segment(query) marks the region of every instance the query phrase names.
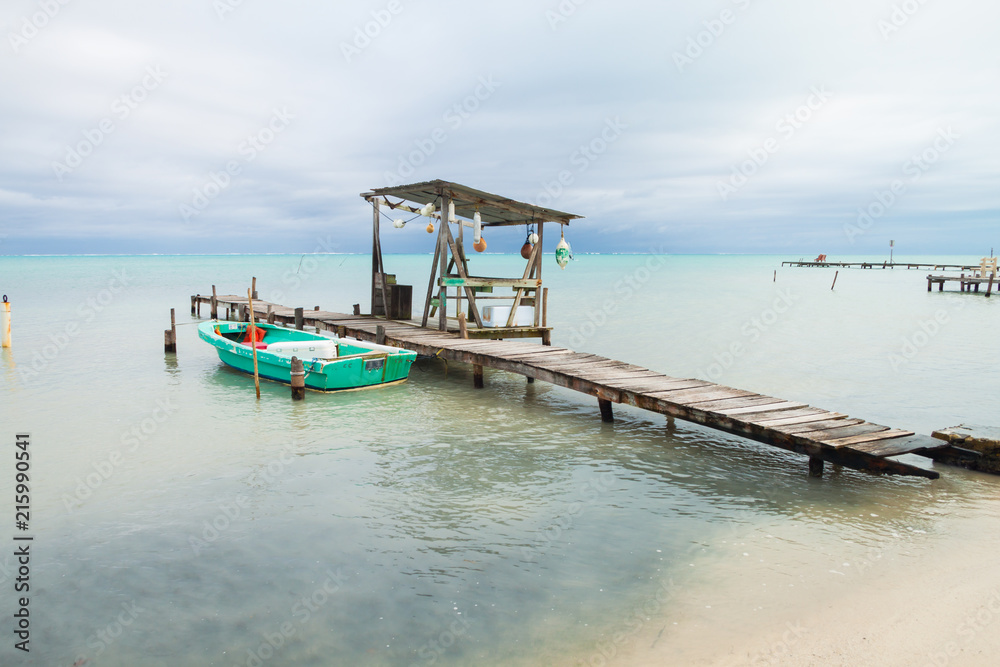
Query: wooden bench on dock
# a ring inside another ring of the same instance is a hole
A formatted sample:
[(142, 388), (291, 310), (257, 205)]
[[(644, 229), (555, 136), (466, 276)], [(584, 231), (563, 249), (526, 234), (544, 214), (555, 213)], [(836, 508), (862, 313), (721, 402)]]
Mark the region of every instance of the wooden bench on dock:
[[(825, 461), (872, 473), (920, 476), (936, 480), (940, 473), (893, 459), (903, 454), (919, 454), (937, 461), (956, 463), (980, 455), (928, 436), (877, 424), (811, 406), (696, 379), (676, 378), (639, 366), (592, 354), (520, 341), (476, 340), (410, 323), (317, 310), (301, 311), (270, 303), (254, 301), (255, 316), (300, 327), (311, 326), (362, 339), (413, 350), (424, 356), (436, 356), (473, 365), (481, 387), (483, 367), (516, 373), (588, 394), (597, 398), (603, 421), (613, 421), (612, 404), (627, 404), (712, 428), (808, 456), (810, 475), (821, 477)], [(223, 306), (242, 320), (248, 299), (232, 295), (214, 297), (192, 296), (192, 315), (200, 312), (201, 303)]]

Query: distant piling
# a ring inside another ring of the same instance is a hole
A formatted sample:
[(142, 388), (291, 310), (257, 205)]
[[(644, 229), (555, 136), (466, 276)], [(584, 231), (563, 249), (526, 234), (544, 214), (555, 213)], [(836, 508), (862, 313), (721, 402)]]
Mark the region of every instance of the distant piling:
[(291, 394), (293, 400), (302, 400), (305, 396), (305, 374), (303, 362), (294, 355), (291, 360)]
[(12, 346), (11, 327), (11, 305), (6, 294), (2, 296), (2, 307), (0, 307), (0, 347), (9, 348)]
[(171, 327), (164, 332), (164, 349), (165, 353), (176, 353), (176, 332), (175, 309), (171, 307), (170, 311)]

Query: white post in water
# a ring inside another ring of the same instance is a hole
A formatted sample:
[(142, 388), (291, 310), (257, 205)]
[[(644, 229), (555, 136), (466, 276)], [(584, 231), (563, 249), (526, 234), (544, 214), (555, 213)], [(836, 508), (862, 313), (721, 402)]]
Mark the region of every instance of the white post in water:
[(0, 347), (8, 348), (11, 347), (11, 329), (10, 306), (7, 295), (3, 295), (2, 308), (0, 308)]

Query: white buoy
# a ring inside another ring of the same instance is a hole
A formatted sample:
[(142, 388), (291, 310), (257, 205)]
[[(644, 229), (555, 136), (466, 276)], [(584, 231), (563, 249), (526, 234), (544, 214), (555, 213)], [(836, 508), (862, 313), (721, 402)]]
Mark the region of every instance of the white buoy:
[(398, 229), (400, 229), (404, 227), (406, 223), (406, 221), (402, 219), (395, 219), (393, 222), (393, 226)]
[(478, 245), (480, 243), (482, 227), (480, 212), (476, 211), (473, 217), (473, 235), (474, 245)]
[(0, 347), (8, 348), (11, 347), (11, 321), (10, 308), (11, 304), (8, 301), (8, 297), (4, 294), (2, 304), (0, 308)]

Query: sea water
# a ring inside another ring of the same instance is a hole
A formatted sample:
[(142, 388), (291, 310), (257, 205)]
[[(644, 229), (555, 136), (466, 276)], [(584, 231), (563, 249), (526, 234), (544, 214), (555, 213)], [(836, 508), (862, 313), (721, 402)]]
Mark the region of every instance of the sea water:
[[(858, 566), (878, 569), (883, 552), (915, 554), (945, 539), (972, 546), (978, 525), (1000, 509), (998, 478), (937, 465), (942, 479), (887, 478), (831, 468), (822, 480), (807, 478), (805, 457), (656, 414), (615, 405), (616, 422), (602, 423), (593, 397), (487, 368), (485, 389), (474, 390), (468, 365), (420, 358), (403, 385), (329, 395), (313, 392), (293, 403), (287, 386), (263, 381), (258, 402), (250, 378), (221, 365), (213, 348), (199, 340), (188, 306), (191, 294), (245, 294), (254, 275), (262, 300), (350, 313), (355, 302), (368, 311), (370, 258), (364, 255), (261, 256), (0, 257), (0, 288), (12, 302), (13, 347), (0, 356), (0, 505), (5, 522), (0, 553), (0, 662), (4, 665), (448, 665), (623, 664), (641, 637), (678, 646), (679, 662), (713, 659), (719, 627), (731, 638), (749, 637), (785, 621), (787, 605), (808, 605), (794, 586), (804, 577), (863, 577)], [(634, 363), (677, 377), (696, 377), (810, 404), (921, 433), (963, 422), (996, 424), (999, 298), (926, 290), (926, 270), (844, 270), (834, 270), (780, 267), (780, 256), (580, 255), (562, 272), (549, 255), (543, 262), (554, 344)], [(15, 649), (14, 441), (19, 432), (31, 437), (30, 654)], [(413, 288), (415, 313), (422, 309), (431, 257), (390, 254), (385, 269)], [(519, 256), (487, 255), (472, 259), (476, 275), (512, 276), (524, 268)], [(177, 355), (161, 351), (171, 307), (178, 313)], [(977, 262), (975, 257), (895, 258), (899, 261)], [(751, 560), (768, 576), (750, 582), (743, 573)], [(906, 462), (932, 468), (929, 460), (907, 456)]]

